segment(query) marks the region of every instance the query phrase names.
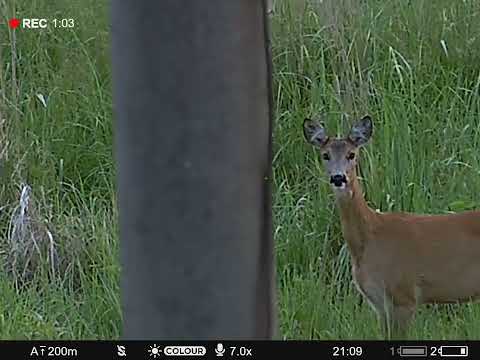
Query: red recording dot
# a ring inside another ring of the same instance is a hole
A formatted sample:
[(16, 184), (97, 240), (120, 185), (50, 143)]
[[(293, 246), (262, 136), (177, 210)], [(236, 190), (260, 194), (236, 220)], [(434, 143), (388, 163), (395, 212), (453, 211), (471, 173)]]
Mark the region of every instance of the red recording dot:
[(9, 20), (9, 25), (11, 29), (15, 29), (19, 26), (21, 21), (19, 21), (21, 20), (17, 18), (13, 18)]

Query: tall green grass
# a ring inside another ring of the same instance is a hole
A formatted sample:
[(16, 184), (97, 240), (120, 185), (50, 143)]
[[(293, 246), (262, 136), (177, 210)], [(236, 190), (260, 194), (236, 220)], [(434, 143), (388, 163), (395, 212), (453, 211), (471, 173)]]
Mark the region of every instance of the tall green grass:
[[(275, 116), (274, 143), (274, 212), (281, 335), (286, 339), (375, 339), (381, 336), (372, 312), (351, 285), (349, 259), (341, 234), (338, 215), (317, 155), (302, 139), (301, 125), (305, 116), (320, 114), (333, 134), (345, 132), (352, 120), (369, 112), (375, 121), (374, 139), (362, 154), (361, 171), (364, 189), (371, 206), (386, 211), (409, 211), (435, 213), (480, 208), (479, 138), (480, 30), (476, 25), (480, 4), (474, 1), (382, 1), (324, 0), (320, 2), (277, 1), (272, 19)], [(0, 1), (0, 65), (0, 159), (2, 166), (0, 193), (0, 264), (5, 271), (0, 271), (0, 338), (108, 339), (120, 336), (119, 273), (114, 168), (112, 153), (112, 109), (107, 2), (17, 1)], [(411, 338), (434, 339), (475, 339), (479, 335), (480, 306), (473, 305), (422, 308), (410, 333)], [(12, 239), (28, 241), (11, 227), (19, 218), (20, 195), (27, 183), (32, 190), (23, 229), (33, 229), (37, 240), (47, 246), (29, 253), (30, 262), (20, 264), (29, 271), (16, 273), (11, 259), (22, 254), (12, 248)], [(6, 19), (15, 15), (21, 17), (74, 18), (74, 29), (18, 30), (14, 34), (5, 27)], [(55, 257), (49, 258), (49, 233), (55, 242)]]
[[(0, 33), (2, 74), (1, 112), (4, 119), (0, 142), (3, 173), (0, 194), (2, 210), (0, 214), (0, 260), (2, 267), (0, 274), (0, 338), (70, 338), (89, 339), (118, 337), (121, 329), (119, 297), (119, 274), (116, 209), (114, 194), (114, 166), (112, 154), (112, 109), (109, 49), (108, 6), (107, 2), (21, 1), (1, 1), (0, 6), (2, 21)], [(22, 18), (73, 18), (76, 26), (71, 29), (55, 29), (50, 22), (48, 29), (9, 31), (5, 20), (15, 16)], [(31, 198), (19, 226), (24, 230), (15, 232), (11, 224), (18, 224), (20, 196), (27, 183), (32, 189)], [(49, 233), (54, 242), (55, 258), (49, 257), (42, 244), (49, 241)], [(27, 256), (29, 261), (12, 261)]]
[[(480, 172), (478, 148), (480, 126), (479, 105), (480, 68), (478, 64), (480, 53), (480, 31), (474, 24), (480, 10), (480, 3), (473, 1), (382, 1), (325, 0), (306, 2), (304, 7), (292, 6), (292, 2), (276, 2), (277, 12), (273, 21), (276, 121), (275, 134), (275, 209), (282, 334), (286, 339), (307, 338), (321, 339), (382, 338), (372, 311), (359, 297), (351, 282), (349, 258), (341, 234), (338, 215), (317, 154), (303, 139), (301, 125), (305, 117), (321, 116), (333, 135), (341, 135), (347, 131), (352, 121), (367, 113), (374, 118), (374, 141), (362, 152), (361, 167), (362, 181), (367, 200), (372, 207), (384, 211), (409, 211), (421, 213), (440, 213), (480, 208)], [(411, 338), (433, 339), (479, 338), (480, 305), (421, 308), (410, 334)]]

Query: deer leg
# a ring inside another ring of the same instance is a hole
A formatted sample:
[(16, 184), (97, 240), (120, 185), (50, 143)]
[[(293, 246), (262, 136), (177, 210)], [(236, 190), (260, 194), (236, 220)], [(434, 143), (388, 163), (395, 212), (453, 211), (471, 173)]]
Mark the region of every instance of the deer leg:
[(390, 333), (391, 326), (389, 321), (391, 316), (391, 304), (383, 302), (383, 303), (377, 302), (379, 303), (374, 304), (374, 309), (377, 316), (380, 328), (381, 333), (383, 334), (384, 338), (388, 338), (388, 334)]
[(365, 300), (375, 312), (379, 321), (382, 334), (388, 334), (389, 326), (388, 319), (389, 319), (392, 307), (392, 303), (388, 297), (383, 286), (379, 286), (377, 282), (361, 280), (358, 276), (356, 268), (353, 268), (353, 279), (358, 291), (362, 295), (359, 300), (359, 305)]
[(375, 298), (370, 298), (370, 303), (374, 309), (378, 316), (382, 333), (385, 338), (401, 339), (405, 339), (407, 335), (407, 331), (416, 309), (415, 304), (396, 305), (384, 292), (383, 294), (377, 293)]
[(389, 333), (392, 339), (398, 339), (398, 340), (407, 338), (407, 331), (410, 324), (413, 318), (415, 311), (415, 305), (396, 305), (391, 308), (388, 324), (389, 328)]

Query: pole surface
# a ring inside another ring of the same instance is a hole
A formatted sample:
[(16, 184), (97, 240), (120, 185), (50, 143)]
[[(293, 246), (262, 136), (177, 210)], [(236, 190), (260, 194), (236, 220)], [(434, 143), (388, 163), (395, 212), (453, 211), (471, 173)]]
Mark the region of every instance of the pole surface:
[(121, 292), (125, 339), (268, 339), (276, 335), (276, 311), (273, 243), (271, 217), (271, 82), (268, 32), (263, 1), (259, 0), (166, 0), (135, 1), (112, 1), (112, 51), (117, 181), (120, 217), (120, 243), (122, 270)]

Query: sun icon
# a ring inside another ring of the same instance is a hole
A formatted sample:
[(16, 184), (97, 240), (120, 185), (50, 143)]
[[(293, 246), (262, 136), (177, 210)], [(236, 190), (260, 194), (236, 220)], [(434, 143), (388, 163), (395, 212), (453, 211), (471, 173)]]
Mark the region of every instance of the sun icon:
[(154, 344), (153, 346), (149, 346), (151, 347), (147, 350), (151, 357), (156, 358), (160, 356), (160, 354), (162, 351), (158, 345)]

